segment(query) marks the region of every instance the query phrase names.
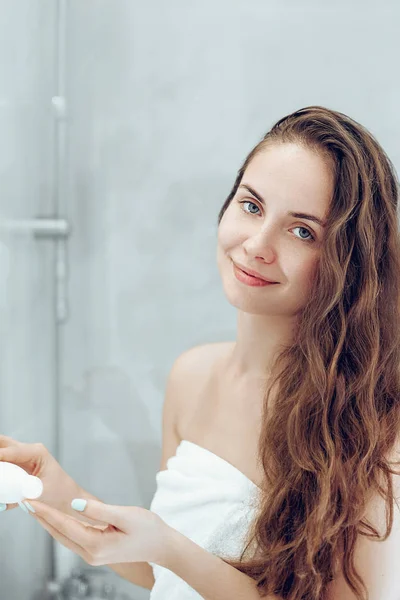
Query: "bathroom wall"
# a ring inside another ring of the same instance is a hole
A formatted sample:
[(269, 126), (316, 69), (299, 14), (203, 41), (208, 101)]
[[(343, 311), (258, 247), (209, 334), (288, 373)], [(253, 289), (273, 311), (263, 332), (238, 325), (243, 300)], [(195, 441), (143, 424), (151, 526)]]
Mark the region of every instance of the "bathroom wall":
[(237, 1), (228, 0), (193, 2), (174, 0), (167, 2), (99, 1), (95, 3), (74, 1), (70, 2), (68, 67), (69, 145), (68, 217), (75, 227), (70, 244), (70, 290), (71, 316), (63, 331), (63, 443), (63, 461), (88, 489), (109, 502), (148, 506), (155, 489), (154, 477), (160, 460), (161, 413), (166, 377), (174, 359), (186, 348), (205, 342), (235, 338), (235, 310), (225, 302), (216, 265), (216, 219), (244, 156), (276, 119), (301, 106), (319, 103), (348, 113), (372, 129), (399, 165), (400, 153), (397, 141), (400, 125), (398, 110), (399, 87), (392, 77), (399, 45), (394, 17), (399, 11), (394, 3), (344, 3)]
[[(52, 214), (54, 210), (53, 178), (54, 152), (53, 144), (54, 130), (51, 100), (54, 88), (55, 23), (55, 3), (51, 0), (32, 2), (28, 0), (0, 0), (0, 222), (1, 226), (0, 251), (0, 432), (26, 442), (42, 441), (54, 452), (55, 442), (55, 369), (54, 268), (54, 244), (49, 240), (34, 240), (30, 230), (11, 227), (12, 222), (17, 224), (40, 215)], [(49, 537), (31, 518), (19, 509), (0, 514), (0, 599), (28, 600), (43, 588), (44, 583), (51, 575), (51, 545)], [(5, 227), (6, 220), (10, 228)]]
[[(74, 229), (68, 243), (68, 320), (58, 328), (61, 408), (60, 461), (79, 483), (108, 503), (149, 506), (155, 487), (155, 474), (160, 464), (161, 412), (166, 379), (173, 361), (183, 350), (203, 342), (234, 339), (236, 312), (225, 300), (216, 265), (216, 220), (243, 158), (275, 120), (300, 107), (318, 103), (347, 113), (373, 131), (398, 168), (400, 161), (397, 73), (399, 5), (394, 2), (360, 1), (332, 3), (252, 0), (141, 2), (133, 0), (69, 0), (66, 15), (66, 174), (63, 213)], [(35, 204), (18, 208), (18, 216), (37, 210), (51, 211), (51, 117), (47, 108), (52, 93), (51, 48), (52, 2), (8, 1), (8, 23), (1, 16), (2, 29), (8, 32), (0, 63), (8, 73), (1, 112), (7, 135), (0, 138), (0, 154), (7, 209), (19, 207), (14, 198)], [(29, 336), (35, 356), (14, 351), (3, 373), (2, 394), (0, 410), (7, 434), (20, 433), (21, 422), (33, 422), (35, 435), (46, 440), (50, 433), (36, 416), (39, 397), (50, 420), (54, 398), (50, 390), (54, 363), (51, 326), (46, 327), (52, 295), (51, 245), (12, 241), (21, 262), (8, 308), (14, 310), (6, 343), (12, 344), (18, 328), (24, 347)], [(0, 574), (18, 589), (17, 577), (9, 577), (10, 569), (30, 571), (31, 533), (18, 533), (27, 543), (15, 545), (6, 573)], [(58, 574), (63, 577), (83, 562), (57, 544)], [(18, 47), (29, 32), (40, 46), (49, 44), (36, 60)], [(148, 598), (148, 592), (121, 580), (120, 587), (138, 599)], [(23, 19), (15, 6), (26, 7), (25, 29), (21, 30)], [(35, 298), (23, 308), (16, 308), (23, 298)], [(7, 150), (12, 146), (14, 159), (7, 164)]]

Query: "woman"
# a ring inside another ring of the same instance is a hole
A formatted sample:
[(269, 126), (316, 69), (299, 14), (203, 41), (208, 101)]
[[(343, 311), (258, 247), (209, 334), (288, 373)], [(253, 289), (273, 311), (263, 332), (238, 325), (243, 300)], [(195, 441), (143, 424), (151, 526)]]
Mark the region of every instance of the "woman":
[[(22, 443), (0, 436), (0, 460), (13, 461), (44, 480), (42, 500), (28, 503), (33, 515), (53, 537), (92, 564), (108, 564), (126, 579), (153, 589), (152, 598), (185, 599), (202, 597), (211, 600), (266, 598), (270, 600), (400, 600), (399, 570), (400, 512), (394, 500), (400, 491), (399, 476), (391, 467), (400, 449), (400, 238), (397, 218), (398, 184), (392, 164), (371, 133), (345, 114), (313, 105), (279, 120), (247, 157), (218, 218), (218, 264), (227, 300), (238, 309), (237, 341), (230, 343), (210, 344), (188, 350), (176, 360), (168, 380), (163, 419), (163, 453), (152, 510), (104, 505), (77, 485), (41, 445)], [(74, 507), (86, 513), (74, 519)]]

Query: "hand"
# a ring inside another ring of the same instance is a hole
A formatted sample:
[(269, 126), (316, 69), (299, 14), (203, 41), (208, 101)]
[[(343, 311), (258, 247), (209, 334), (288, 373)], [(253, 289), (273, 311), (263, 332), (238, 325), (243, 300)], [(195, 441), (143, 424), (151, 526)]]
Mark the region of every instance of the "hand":
[(31, 513), (53, 538), (72, 551), (80, 556), (90, 565), (96, 566), (130, 562), (151, 562), (157, 564), (163, 561), (168, 551), (170, 527), (156, 514), (146, 509), (138, 507), (108, 505), (96, 500), (89, 499), (86, 503), (83, 514), (93, 520), (105, 524), (101, 526), (92, 526), (63, 513), (36, 500), (29, 500), (29, 504), (36, 512)]
[[(42, 502), (50, 504), (62, 510), (72, 512), (70, 506), (71, 499), (78, 496), (82, 496), (83, 491), (77, 483), (64, 471), (60, 465), (42, 443), (22, 443), (4, 435), (0, 435), (0, 461), (10, 462), (19, 466), (31, 475), (35, 475), (41, 479), (43, 483), (43, 493), (40, 499)], [(10, 504), (6, 507), (9, 509), (15, 508), (19, 504)]]

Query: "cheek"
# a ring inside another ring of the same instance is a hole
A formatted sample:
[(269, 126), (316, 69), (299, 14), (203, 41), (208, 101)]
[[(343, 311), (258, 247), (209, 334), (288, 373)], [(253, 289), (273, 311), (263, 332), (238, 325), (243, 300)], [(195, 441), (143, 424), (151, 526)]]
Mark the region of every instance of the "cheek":
[(225, 225), (222, 220), (218, 230), (217, 241), (217, 265), (221, 275), (221, 277), (227, 267), (228, 263), (236, 253), (234, 248), (238, 245), (235, 240), (235, 236), (231, 229), (225, 220)]
[(227, 247), (225, 238), (222, 231), (218, 230), (217, 245), (217, 264), (220, 270), (223, 266), (224, 261), (226, 261), (227, 254), (229, 250)]
[(314, 278), (317, 265), (317, 261), (315, 257), (310, 257), (306, 258), (303, 256), (294, 264), (292, 263), (291, 269), (292, 275), (292, 279), (295, 279), (300, 285), (305, 286), (309, 286), (312, 282)]
[(218, 248), (222, 251), (226, 251), (230, 246), (230, 241), (229, 228), (222, 221), (219, 227), (218, 232)]
[(237, 222), (228, 211), (227, 211), (220, 223), (218, 230), (218, 245), (222, 250), (226, 252), (233, 248), (237, 247), (239, 245), (243, 242), (244, 236), (243, 228), (240, 227)]

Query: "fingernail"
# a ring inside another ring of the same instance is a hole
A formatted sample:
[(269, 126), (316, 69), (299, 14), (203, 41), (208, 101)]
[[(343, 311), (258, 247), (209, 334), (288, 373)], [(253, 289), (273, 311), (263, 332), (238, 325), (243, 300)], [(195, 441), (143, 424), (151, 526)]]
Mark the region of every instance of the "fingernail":
[(31, 506), (29, 502), (25, 501), (24, 503), (26, 507), (27, 507), (30, 512), (34, 513), (36, 512), (34, 508)]
[(85, 510), (87, 503), (87, 501), (83, 499), (74, 499), (71, 503), (72, 510), (73, 509), (81, 512)]
[(29, 512), (27, 508), (26, 507), (23, 502), (18, 502), (19, 505), (22, 510), (28, 514), (29, 514)]
[(0, 504), (0, 512), (2, 512), (6, 510), (7, 508), (7, 504), (1, 503)]

